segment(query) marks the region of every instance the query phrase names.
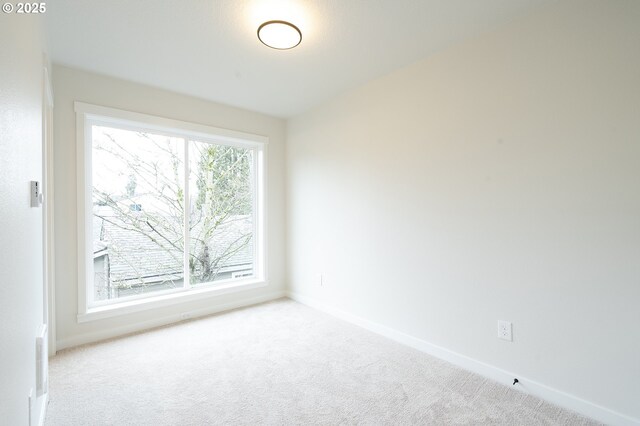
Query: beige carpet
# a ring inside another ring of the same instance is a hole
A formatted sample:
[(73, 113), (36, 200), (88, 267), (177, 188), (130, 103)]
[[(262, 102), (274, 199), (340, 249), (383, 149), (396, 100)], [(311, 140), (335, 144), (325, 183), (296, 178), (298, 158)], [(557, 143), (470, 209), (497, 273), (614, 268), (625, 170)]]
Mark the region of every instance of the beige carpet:
[(50, 399), (46, 425), (251, 425), (264, 424), (389, 425), (422, 424), (586, 425), (593, 423), (573, 413), (457, 368), (447, 363), (284, 298), (278, 301), (192, 321), (110, 341), (60, 352), (50, 363)]

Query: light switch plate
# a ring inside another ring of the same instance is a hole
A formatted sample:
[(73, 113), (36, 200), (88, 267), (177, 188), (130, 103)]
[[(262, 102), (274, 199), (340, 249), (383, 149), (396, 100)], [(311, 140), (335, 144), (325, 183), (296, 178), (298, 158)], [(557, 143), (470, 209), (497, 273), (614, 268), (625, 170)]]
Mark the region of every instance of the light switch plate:
[(42, 195), (40, 186), (40, 182), (36, 181), (31, 181), (30, 184), (30, 203), (31, 207), (40, 207), (42, 203)]

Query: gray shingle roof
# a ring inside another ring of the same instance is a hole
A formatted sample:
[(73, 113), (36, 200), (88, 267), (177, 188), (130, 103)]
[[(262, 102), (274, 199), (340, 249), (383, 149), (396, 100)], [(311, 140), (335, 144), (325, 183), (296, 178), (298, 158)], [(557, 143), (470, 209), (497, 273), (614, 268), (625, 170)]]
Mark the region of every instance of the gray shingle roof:
[[(147, 225), (144, 213), (140, 213), (141, 220), (135, 224), (138, 230), (130, 223), (126, 223), (108, 206), (95, 207), (93, 219), (93, 239), (94, 258), (104, 254), (109, 254), (109, 265), (112, 282), (131, 283), (151, 283), (170, 279), (175, 280), (182, 279), (183, 269), (183, 252), (178, 248), (182, 247), (180, 231), (166, 233), (169, 240), (178, 239), (175, 243), (178, 247), (171, 247), (168, 241), (164, 240)], [(253, 261), (252, 217), (244, 215), (230, 217), (217, 227), (207, 243), (209, 258), (212, 262), (220, 257), (217, 267), (222, 271), (236, 271), (250, 269)], [(201, 222), (189, 230), (192, 237), (190, 241), (191, 253), (202, 258), (204, 246), (200, 240), (204, 231)], [(196, 262), (196, 273), (203, 271), (200, 263)], [(249, 239), (248, 244), (242, 244)]]

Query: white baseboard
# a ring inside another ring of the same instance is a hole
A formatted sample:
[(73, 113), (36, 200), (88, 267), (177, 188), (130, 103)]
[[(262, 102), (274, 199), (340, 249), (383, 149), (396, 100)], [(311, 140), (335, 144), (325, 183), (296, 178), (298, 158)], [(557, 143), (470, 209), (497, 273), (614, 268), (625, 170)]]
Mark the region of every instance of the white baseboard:
[(640, 425), (640, 420), (635, 419), (567, 393), (526, 378), (519, 374), (507, 371), (409, 335), (391, 328), (365, 319), (327, 305), (316, 299), (292, 292), (288, 292), (287, 296), (291, 299), (391, 339), (449, 362), (462, 368), (496, 381), (510, 386), (516, 376), (520, 382), (513, 388), (527, 393), (606, 424), (623, 426)]
[(92, 343), (128, 334), (151, 329), (157, 327), (179, 322), (185, 320), (185, 313), (191, 319), (239, 308), (253, 305), (281, 298), (286, 296), (285, 291), (275, 291), (261, 296), (239, 299), (233, 302), (221, 304), (214, 304), (205, 308), (182, 311), (181, 313), (158, 317), (155, 317), (151, 320), (129, 324), (125, 326), (111, 328), (89, 333), (82, 334), (67, 338), (58, 340), (56, 344), (56, 350), (61, 350), (89, 343)]

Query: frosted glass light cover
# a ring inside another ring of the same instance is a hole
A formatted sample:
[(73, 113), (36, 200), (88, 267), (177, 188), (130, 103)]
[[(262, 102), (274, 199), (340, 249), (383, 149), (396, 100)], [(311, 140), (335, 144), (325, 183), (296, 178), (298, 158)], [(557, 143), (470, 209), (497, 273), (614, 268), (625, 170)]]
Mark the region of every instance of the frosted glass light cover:
[(272, 48), (282, 50), (290, 49), (297, 46), (302, 41), (302, 35), (299, 29), (294, 25), (285, 21), (269, 21), (262, 24), (258, 29), (258, 37), (262, 43)]

